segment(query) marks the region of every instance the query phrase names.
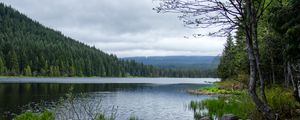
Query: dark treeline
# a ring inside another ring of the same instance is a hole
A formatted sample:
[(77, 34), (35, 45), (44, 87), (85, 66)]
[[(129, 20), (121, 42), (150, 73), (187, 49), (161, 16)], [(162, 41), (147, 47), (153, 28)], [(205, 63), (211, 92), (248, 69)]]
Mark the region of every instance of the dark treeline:
[(216, 76), (214, 71), (173, 70), (162, 70), (149, 65), (145, 65), (131, 61), (122, 60), (113, 55), (109, 55), (93, 47), (91, 47), (65, 36), (59, 32), (43, 26), (37, 22), (32, 20), (10, 7), (5, 6), (4, 4), (0, 3), (0, 75), (17, 76), (15, 75), (34, 76), (88, 76), (117, 77), (134, 76), (157, 77), (209, 77)]
[[(269, 86), (276, 84), (282, 85), (287, 88), (292, 86), (294, 89), (294, 94), (296, 98), (300, 102), (298, 91), (298, 87), (300, 82), (299, 78), (300, 52), (300, 0), (273, 0), (273, 1), (265, 12), (261, 20), (258, 25), (258, 39), (259, 47), (260, 63), (262, 74), (263, 79), (265, 79), (265, 84)], [(218, 74), (223, 80), (232, 79), (245, 82), (247, 84), (249, 73), (249, 62), (247, 58), (245, 39), (245, 35), (242, 29), (238, 29), (235, 35), (235, 42), (231, 35), (228, 35), (227, 42), (224, 49), (220, 64), (218, 68)]]
[[(269, 5), (265, 10), (259, 21), (255, 24), (251, 23), (252, 21), (248, 22), (253, 27), (246, 32), (239, 26), (235, 35), (235, 40), (229, 33), (227, 40), (220, 62), (218, 69), (218, 73), (222, 80), (233, 80), (241, 82), (248, 86), (249, 95), (255, 104), (257, 109), (263, 114), (264, 119), (273, 120), (278, 120), (284, 118), (289, 118), (292, 114), (280, 109), (284, 108), (275, 107), (274, 102), (277, 99), (292, 100), (287, 103), (280, 103), (283, 104), (295, 103), (294, 104), (300, 103), (300, 27), (300, 0), (269, 0), (271, 1)], [(279, 98), (273, 98), (269, 96), (273, 93), (269, 92), (274, 88), (279, 89), (290, 91), (284, 94), (289, 94), (292, 96), (281, 98), (280, 93), (276, 93)], [(291, 107), (285, 107), (288, 110), (298, 109), (300, 107)], [(249, 41), (252, 37), (253, 43), (252, 50), (250, 49), (251, 45)], [(299, 116), (294, 118), (299, 120)]]

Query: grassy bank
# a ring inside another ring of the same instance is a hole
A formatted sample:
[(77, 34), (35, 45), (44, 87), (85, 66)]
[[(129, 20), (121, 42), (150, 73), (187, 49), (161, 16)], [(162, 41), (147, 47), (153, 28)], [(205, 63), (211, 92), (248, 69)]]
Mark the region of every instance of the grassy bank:
[[(190, 105), (190, 109), (194, 111), (194, 115), (195, 119), (199, 119), (205, 116), (209, 116), (212, 119), (217, 119), (226, 114), (233, 114), (237, 116), (242, 119), (248, 119), (263, 120), (261, 112), (257, 111), (255, 105), (252, 101), (248, 94), (246, 89), (242, 85), (238, 86), (234, 81), (227, 81), (225, 82), (216, 83), (214, 86), (204, 87), (206, 88), (201, 88), (197, 91), (208, 92), (218, 94), (230, 94), (232, 95), (220, 96), (218, 98), (203, 100), (205, 101), (191, 101)], [(300, 105), (293, 97), (291, 89), (285, 89), (281, 87), (277, 86), (273, 86), (266, 89), (266, 94), (268, 103), (276, 113), (278, 113), (281, 119), (292, 119), (298, 120), (300, 117), (299, 115)]]
[(243, 85), (240, 83), (233, 81), (228, 81), (224, 82), (217, 82), (212, 85), (213, 86), (202, 87), (198, 89), (194, 90), (189, 90), (188, 92), (192, 94), (203, 95), (236, 95), (243, 94), (245, 92), (244, 85)]

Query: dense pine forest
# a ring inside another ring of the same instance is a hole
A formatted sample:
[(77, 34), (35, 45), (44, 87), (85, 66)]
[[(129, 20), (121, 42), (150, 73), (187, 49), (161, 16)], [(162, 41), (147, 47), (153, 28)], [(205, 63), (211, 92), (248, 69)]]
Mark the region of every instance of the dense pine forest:
[(65, 36), (58, 31), (55, 31), (42, 25), (35, 21), (20, 13), (16, 10), (1, 3), (0, 6), (0, 75), (5, 76), (81, 76), (121, 77), (130, 76), (161, 77), (209, 77), (216, 76), (214, 70), (207, 70), (203, 71), (199, 70), (170, 70), (172, 69), (162, 70), (149, 65), (146, 65), (129, 60), (118, 59), (115, 55), (109, 55), (93, 47), (89, 46)]
[[(264, 117), (259, 119), (277, 120), (275, 119), (299, 119), (299, 113), (293, 113), (294, 109), (299, 109), (300, 97), (300, 20), (300, 0), (273, 0), (265, 10), (261, 17), (261, 19), (257, 24), (257, 28), (252, 34), (257, 35), (257, 38), (254, 42), (254, 47), (255, 64), (252, 64), (249, 58), (249, 45), (247, 45), (245, 29), (243, 29), (240, 26), (234, 35), (229, 34), (227, 37), (227, 41), (222, 55), (218, 69), (218, 75), (222, 78), (223, 82), (234, 81), (240, 82), (244, 84), (244, 86), (248, 86), (249, 95), (255, 103), (257, 109), (261, 112)], [(251, 82), (251, 75), (252, 77), (253, 82)], [(256, 65), (253, 67), (250, 65)]]
[[(272, 2), (266, 11), (258, 25), (258, 48), (259, 50), (261, 71), (263, 71), (262, 75), (268, 85), (273, 84), (283, 84), (287, 86), (291, 85), (297, 77), (297, 73), (299, 73), (300, 47), (300, 0), (282, 0)], [(229, 33), (222, 56), (220, 64), (218, 68), (218, 73), (220, 77), (224, 80), (231, 79), (241, 80), (246, 82), (248, 78), (249, 68), (247, 52), (246, 53), (245, 35), (242, 29), (238, 29), (234, 37)]]

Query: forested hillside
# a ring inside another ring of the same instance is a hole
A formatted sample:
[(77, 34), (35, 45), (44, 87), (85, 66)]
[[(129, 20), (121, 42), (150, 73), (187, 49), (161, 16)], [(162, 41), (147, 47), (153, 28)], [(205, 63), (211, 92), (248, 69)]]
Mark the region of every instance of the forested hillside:
[(157, 77), (211, 77), (216, 76), (215, 72), (188, 71), (172, 70), (167, 69), (162, 70), (149, 65), (146, 65), (129, 60), (118, 59), (116, 56), (107, 54), (95, 48), (89, 46), (65, 36), (61, 33), (53, 30), (42, 25), (35, 21), (34, 21), (10, 7), (5, 6), (4, 4), (0, 3), (0, 75), (9, 76), (21, 76), (19, 75), (28, 76), (88, 76), (117, 77), (134, 76)]
[(115, 56), (104, 53), (94, 47), (91, 47), (67, 37), (59, 32), (43, 26), (37, 22), (32, 20), (15, 10), (0, 3), (0, 74), (3, 75), (49, 76), (124, 76), (128, 74), (136, 76), (145, 75), (150, 75), (149, 71), (142, 73), (138, 73), (145, 69), (149, 70), (153, 68), (150, 66), (145, 66), (132, 62), (122, 61), (118, 60)]

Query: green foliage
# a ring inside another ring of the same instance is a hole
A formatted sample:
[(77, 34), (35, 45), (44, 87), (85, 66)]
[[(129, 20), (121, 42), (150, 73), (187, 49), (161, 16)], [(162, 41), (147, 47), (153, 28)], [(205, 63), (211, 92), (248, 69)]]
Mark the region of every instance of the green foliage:
[(32, 72), (30, 66), (28, 64), (24, 70), (24, 75), (27, 76), (32, 76)]
[(115, 120), (115, 118), (114, 117), (110, 117), (108, 118), (104, 116), (106, 115), (100, 114), (97, 118), (96, 120)]
[[(257, 28), (258, 32), (258, 48), (260, 61), (260, 65), (263, 76), (267, 84), (274, 83), (280, 84), (286, 82), (284, 81), (289, 81), (287, 77), (287, 63), (294, 65), (299, 64), (300, 56), (299, 52), (300, 50), (300, 15), (299, 0), (282, 0), (276, 1), (276, 0), (271, 2), (271, 3), (262, 16)], [(245, 33), (241, 28), (237, 28), (233, 50), (226, 46), (231, 46), (232, 42), (228, 39), (223, 52), (218, 71), (218, 75), (224, 80), (233, 80), (240, 81), (246, 84), (248, 80), (249, 68), (249, 63), (247, 59), (246, 49), (245, 42)]]
[(234, 48), (235, 46), (233, 42), (233, 39), (230, 33), (227, 38), (227, 39), (224, 50), (222, 54), (222, 56), (220, 60), (220, 65), (218, 67), (218, 74), (220, 78), (221, 76), (222, 80), (223, 80), (227, 79), (234, 74), (233, 68), (234, 66), (233, 67), (234, 52)]
[(5, 65), (3, 60), (0, 55), (0, 75), (4, 74), (5, 69)]
[[(196, 101), (191, 101), (190, 106), (189, 104), (190, 108), (194, 111), (194, 115), (196, 119), (198, 119), (204, 116), (208, 116), (212, 118), (220, 118), (222, 115), (227, 114), (232, 114), (236, 115), (242, 119), (250, 119), (261, 120), (263, 119), (263, 115), (259, 112), (256, 109), (256, 107), (252, 101), (250, 97), (246, 92), (242, 92), (242, 93), (238, 95), (226, 96), (222, 96), (215, 99), (209, 99), (198, 102)], [(269, 105), (273, 108), (271, 109), (275, 110), (277, 114), (278, 113), (281, 119), (284, 119), (298, 117), (300, 116), (295, 112), (295, 110), (300, 108), (300, 106), (298, 102), (293, 98), (291, 90), (287, 89), (284, 89), (280, 87), (273, 87), (271, 88), (266, 90), (266, 94)], [(204, 111), (207, 110), (207, 112)]]
[(76, 70), (74, 66), (70, 66), (69, 69), (69, 76), (74, 77), (72, 76), (76, 76)]
[[(156, 77), (160, 76), (173, 77), (207, 77), (216, 76), (214, 70), (201, 71), (193, 70), (173, 70), (169, 69), (163, 70), (149, 65), (145, 65), (128, 60), (119, 59), (114, 55), (107, 54), (93, 47), (89, 46), (65, 36), (59, 32), (43, 26), (37, 22), (32, 20), (10, 7), (5, 6), (2, 2), (0, 4), (0, 58), (3, 58), (2, 61), (7, 69), (7, 72), (4, 73), (0, 71), (2, 75), (20, 75), (25, 73), (25, 69), (27, 65), (31, 68), (32, 76), (51, 76), (55, 77), (62, 76), (90, 76), (113, 77), (135, 76)], [(0, 70), (3, 68), (1, 64)]]
[(220, 89), (229, 90), (243, 90), (247, 88), (246, 86), (248, 85), (243, 83), (243, 82), (232, 80), (225, 80), (227, 81), (217, 82), (216, 84)]
[(293, 111), (300, 108), (300, 104), (297, 102), (296, 101), (292, 94), (292, 90), (290, 89), (285, 89), (281, 87), (277, 86), (275, 86), (267, 90), (266, 93), (268, 102), (273, 109), (277, 112), (282, 119), (286, 118), (290, 118), (294, 116), (298, 116), (296, 115), (298, 114)]
[(230, 90), (222, 89), (218, 86), (210, 86), (206, 87), (203, 87), (198, 90), (203, 93), (219, 94), (236, 94), (234, 95), (242, 94), (242, 92), (237, 90), (231, 90), (233, 89)]
[(55, 120), (54, 114), (50, 112), (36, 113), (28, 112), (26, 112), (22, 114), (15, 117), (13, 120)]
[(142, 120), (137, 117), (131, 117), (127, 120)]
[[(251, 115), (253, 111), (256, 111), (255, 105), (252, 102), (249, 96), (244, 93), (244, 94), (236, 96), (224, 97), (220, 97), (216, 99), (208, 99), (203, 101), (197, 102), (193, 101), (190, 103), (190, 107), (193, 109), (197, 116), (199, 119), (199, 117), (208, 116), (212, 118), (219, 118), (223, 116), (225, 114), (233, 114), (243, 119), (247, 119)], [(202, 111), (206, 109), (207, 109), (207, 113)]]
[(236, 33), (235, 40), (236, 41), (234, 44), (232, 35), (230, 34), (228, 35), (224, 50), (223, 51), (220, 61), (220, 63), (217, 70), (218, 72), (219, 77), (224, 81), (225, 80), (235, 79), (236, 80), (245, 81), (239, 78), (240, 73), (241, 74), (243, 74), (247, 73), (248, 65), (247, 55), (245, 49), (245, 37), (243, 33), (244, 32), (242, 29), (238, 29)]
[(106, 120), (105, 116), (102, 114), (100, 114), (97, 119), (98, 120)]
[(273, 1), (269, 8), (267, 13), (264, 16), (265, 21), (260, 24), (261, 28), (260, 33), (262, 43), (261, 47), (262, 55), (262, 65), (267, 74), (269, 74), (265, 76), (270, 76), (273, 74), (274, 79), (276, 83), (284, 83), (278, 80), (286, 80), (285, 76), (286, 72), (286, 66), (289, 61), (292, 64), (297, 64), (297, 60), (300, 60), (300, 55), (298, 51), (300, 51), (300, 32), (299, 34), (300, 17), (299, 13), (300, 11), (299, 4), (298, 0), (283, 0), (281, 1)]
[(7, 59), (6, 61), (9, 71), (10, 71), (10, 75), (17, 75), (19, 72), (19, 67), (18, 60), (15, 50), (14, 51), (13, 49), (9, 51), (7, 55)]

